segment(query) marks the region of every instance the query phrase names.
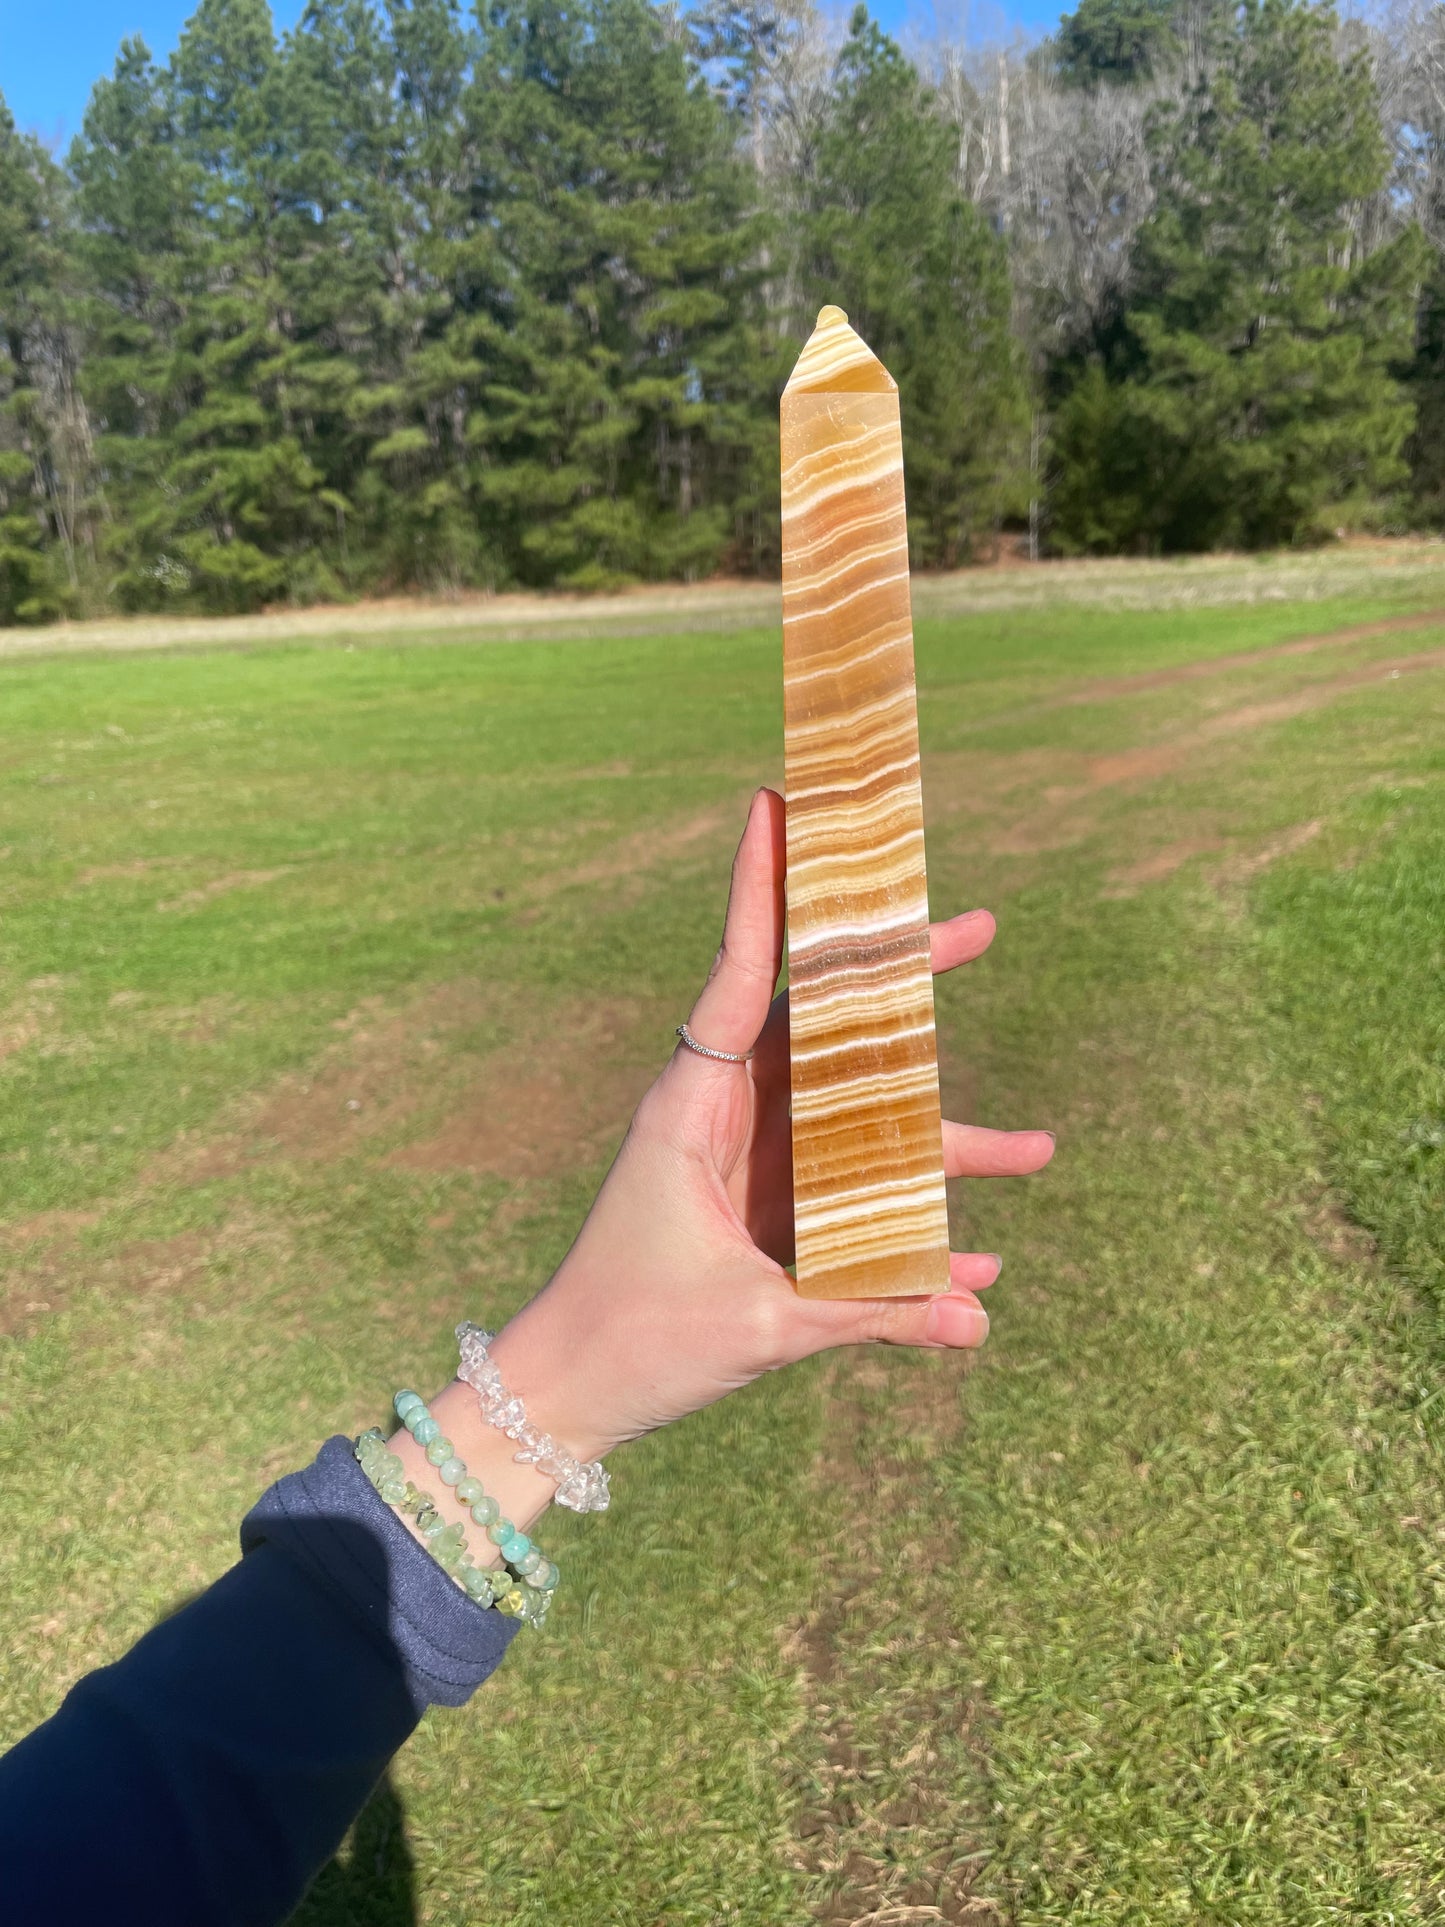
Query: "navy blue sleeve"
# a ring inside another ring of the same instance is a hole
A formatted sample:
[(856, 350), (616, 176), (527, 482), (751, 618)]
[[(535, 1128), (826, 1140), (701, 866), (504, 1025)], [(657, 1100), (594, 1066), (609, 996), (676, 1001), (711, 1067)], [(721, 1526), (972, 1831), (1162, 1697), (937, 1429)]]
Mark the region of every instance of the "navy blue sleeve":
[(79, 1680), (53, 1716), (0, 1759), (0, 1915), (5, 1921), (106, 1922), (108, 1927), (260, 1927), (283, 1921), (328, 1859), (429, 1703), (461, 1705), (497, 1665), (518, 1623), (470, 1600), (417, 1543), (367, 1482), (345, 1438), (334, 1437), (309, 1467), (271, 1486), (241, 1523), (242, 1558), (212, 1586), (144, 1636), (122, 1659)]

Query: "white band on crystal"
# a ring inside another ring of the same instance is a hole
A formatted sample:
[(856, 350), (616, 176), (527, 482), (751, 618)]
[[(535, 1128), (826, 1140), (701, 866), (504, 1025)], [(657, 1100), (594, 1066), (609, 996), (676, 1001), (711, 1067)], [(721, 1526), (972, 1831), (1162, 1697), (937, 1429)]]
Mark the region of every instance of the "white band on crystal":
[(515, 1454), (515, 1462), (534, 1465), (557, 1484), (556, 1502), (578, 1512), (607, 1510), (610, 1499), (608, 1476), (600, 1462), (582, 1463), (549, 1435), (540, 1432), (528, 1422), (523, 1401), (508, 1394), (488, 1351), (495, 1335), (465, 1320), (455, 1328), (461, 1356), (457, 1376), (477, 1392), (482, 1417), (524, 1448)]

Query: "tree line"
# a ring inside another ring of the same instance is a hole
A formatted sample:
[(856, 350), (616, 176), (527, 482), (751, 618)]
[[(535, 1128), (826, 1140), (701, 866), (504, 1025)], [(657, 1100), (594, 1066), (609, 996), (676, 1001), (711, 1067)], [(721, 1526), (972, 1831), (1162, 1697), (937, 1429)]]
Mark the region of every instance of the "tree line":
[(1034, 49), (897, 44), (859, 6), (845, 24), (798, 0), (710, 0), (686, 14), (648, 0), (477, 0), (311, 0), (295, 30), (277, 38), (266, 0), (202, 0), (168, 64), (128, 39), (62, 160), (0, 112), (0, 621), (104, 610), (233, 609), (408, 588), (593, 586), (778, 567), (777, 397), (820, 304), (840, 302), (900, 382), (914, 565), (957, 566), (1012, 531), (1036, 553), (1151, 552), (1318, 541), (1340, 528), (1438, 526), (1445, 509), (1445, 207), (1445, 9), (1409, 0), (1385, 22), (1348, 21), (1307, 0), (1086, 0)]

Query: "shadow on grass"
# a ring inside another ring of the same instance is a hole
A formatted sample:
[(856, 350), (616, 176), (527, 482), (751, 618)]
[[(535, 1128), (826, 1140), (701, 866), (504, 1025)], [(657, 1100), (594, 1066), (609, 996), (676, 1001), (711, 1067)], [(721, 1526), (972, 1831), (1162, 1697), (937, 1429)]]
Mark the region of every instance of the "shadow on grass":
[(319, 1874), (290, 1920), (289, 1927), (414, 1927), (418, 1919), (414, 1881), (414, 1862), (405, 1833), (403, 1805), (388, 1775), (384, 1778), (352, 1829), (348, 1855), (337, 1855)]

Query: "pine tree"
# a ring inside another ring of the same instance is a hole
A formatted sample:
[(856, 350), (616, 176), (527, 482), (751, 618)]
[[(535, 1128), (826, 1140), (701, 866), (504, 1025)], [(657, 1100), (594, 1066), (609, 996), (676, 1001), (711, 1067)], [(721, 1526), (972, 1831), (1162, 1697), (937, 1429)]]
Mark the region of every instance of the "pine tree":
[(192, 165), (199, 187), (201, 279), (186, 304), (176, 356), (189, 403), (172, 432), (167, 475), (169, 503), (155, 518), (193, 576), (198, 594), (214, 608), (244, 608), (286, 593), (292, 566), (306, 566), (307, 551), (330, 527), (321, 473), (301, 448), (289, 375), (294, 328), (282, 270), (294, 210), (288, 205), (283, 72), (267, 0), (202, 0), (182, 36), (168, 74), (168, 92), (181, 157)]
[(1406, 374), (1406, 389), (1414, 410), (1413, 429), (1406, 451), (1410, 466), (1410, 489), (1413, 517), (1436, 530), (1445, 524), (1445, 265), (1436, 254), (1427, 269), (1417, 322), (1415, 353)]
[(0, 96), (0, 622), (47, 620), (72, 603), (79, 584), (79, 550), (88, 542), (89, 430), (75, 383), (75, 354), (69, 323), (64, 250), (65, 198), (63, 177), (38, 142), (18, 133), (6, 103)]
[(491, 236), (479, 225), (474, 183), (478, 164), (465, 106), (476, 36), (463, 26), (454, 0), (392, 0), (389, 8), (399, 99), (395, 210), (398, 259), (405, 262), (388, 299), (384, 349), (353, 402), (357, 418), (373, 438), (358, 488), (390, 579), (433, 587), (499, 583), (505, 573), (481, 526), (470, 498), (472, 461), (469, 430), (482, 374), (466, 320), (490, 281)]
[(201, 0), (168, 70), (156, 71), (142, 43), (125, 44), (113, 79), (97, 87), (71, 159), (80, 229), (76, 249), (89, 275), (91, 348), (86, 377), (113, 514), (114, 592), (126, 607), (154, 607), (185, 596), (217, 609), (244, 608), (286, 592), (293, 564), (306, 566), (310, 541), (327, 526), (318, 496), (322, 478), (298, 445), (287, 379), (290, 319), (280, 272), (287, 216), (279, 65), (266, 0)]
[(1073, 86), (1091, 86), (1103, 82), (1131, 84), (1145, 80), (1176, 57), (1180, 48), (1174, 20), (1181, 10), (1181, 0), (1081, 0), (1074, 13), (1063, 15), (1052, 47), (1058, 71)]
[(171, 437), (193, 400), (193, 387), (179, 375), (181, 338), (191, 303), (203, 293), (197, 174), (181, 157), (163, 80), (142, 40), (123, 41), (112, 78), (97, 83), (69, 158), (77, 226), (71, 244), (84, 294), (83, 313), (87, 349), (82, 375), (108, 506), (106, 591), (131, 608), (158, 607), (190, 590), (192, 575), (167, 541), (174, 533), (163, 505), (173, 446)]
[(688, 62), (684, 41), (645, 0), (496, 0), (486, 15), (472, 109), (481, 155), (482, 221), (495, 239), (498, 286), (478, 308), (473, 339), (488, 372), (474, 435), (482, 509), (522, 581), (585, 585), (629, 577), (701, 574), (714, 566), (731, 532), (727, 476), (745, 458), (757, 371), (750, 286), (752, 180), (736, 154), (724, 115)]
[(978, 538), (1018, 504), (1025, 482), (1024, 451), (1028, 414), (1020, 357), (1010, 330), (1010, 287), (1004, 243), (954, 185), (952, 140), (917, 72), (860, 5), (838, 61), (831, 114), (821, 136), (798, 277), (806, 305), (798, 320), (801, 334), (825, 300), (839, 304), (898, 381), (904, 438), (911, 549), (916, 564), (951, 566), (969, 557)]
[(1411, 353), (1415, 289), (1423, 266), (1420, 236), (1412, 227), (1366, 259), (1352, 251), (1349, 205), (1382, 188), (1386, 161), (1371, 73), (1362, 57), (1337, 58), (1333, 11), (1292, 0), (1245, 0), (1222, 30), (1215, 69), (1160, 132), (1158, 205), (1139, 235), (1138, 290), (1107, 368), (1091, 375), (1061, 410), (1054, 454), (1062, 472), (1051, 503), (1056, 541), (1068, 548), (1202, 549), (1217, 546), (1253, 547), (1318, 538), (1403, 482), (1412, 408), (1392, 370)]
[(402, 374), (409, 337), (396, 309), (406, 303), (410, 271), (396, 54), (381, 21), (367, 0), (311, 0), (282, 48), (280, 90), (283, 222), (278, 273), (284, 293), (285, 332), (276, 362), (291, 426), (305, 457), (323, 478), (315, 502), (331, 518), (328, 534), (290, 567), (290, 589), (298, 597), (320, 596), (339, 587), (363, 589), (416, 579), (393, 552), (395, 498), (367, 469), (368, 454), (386, 432), (370, 399), (379, 384)]

